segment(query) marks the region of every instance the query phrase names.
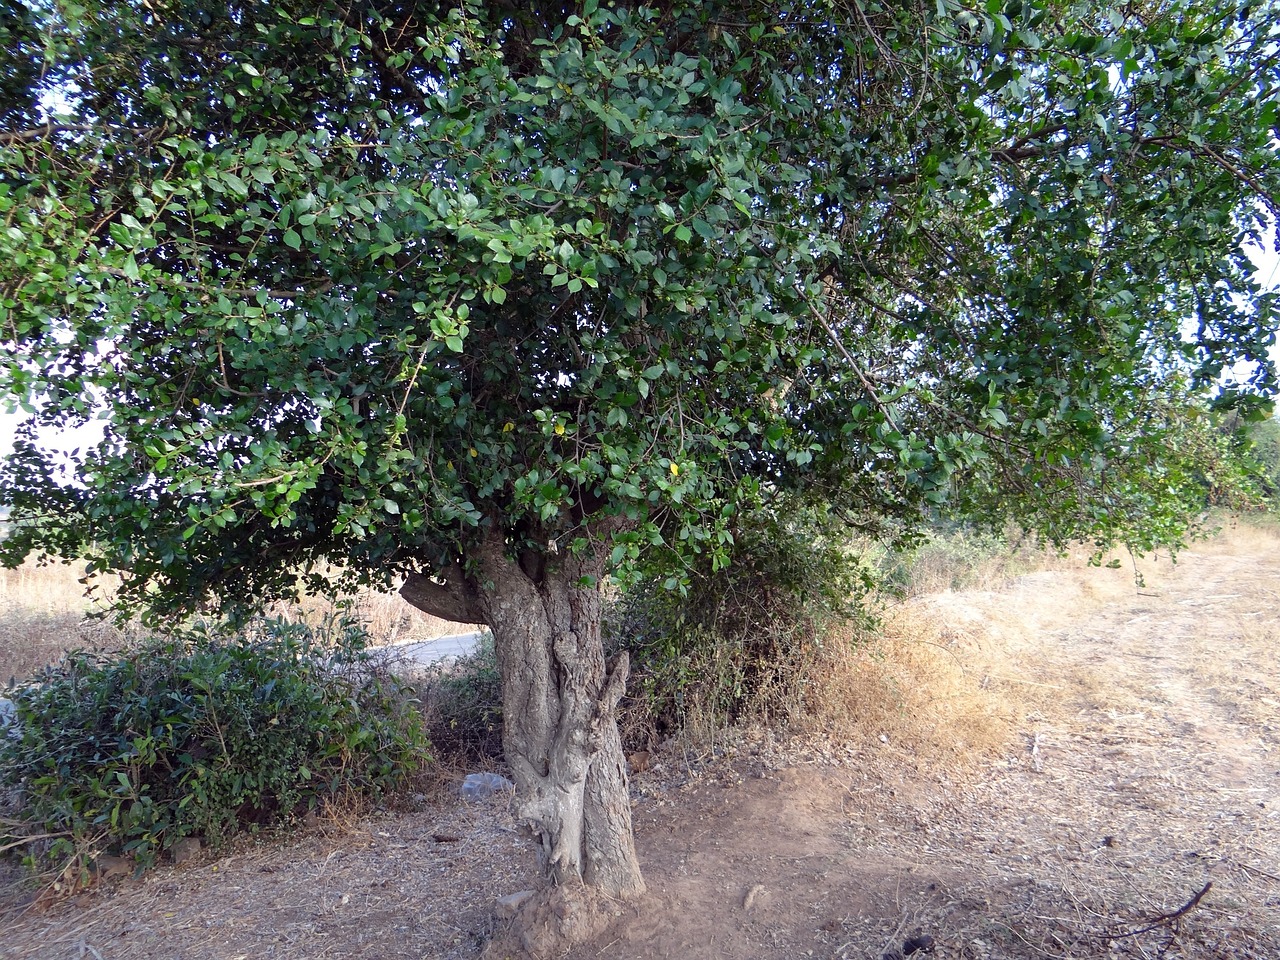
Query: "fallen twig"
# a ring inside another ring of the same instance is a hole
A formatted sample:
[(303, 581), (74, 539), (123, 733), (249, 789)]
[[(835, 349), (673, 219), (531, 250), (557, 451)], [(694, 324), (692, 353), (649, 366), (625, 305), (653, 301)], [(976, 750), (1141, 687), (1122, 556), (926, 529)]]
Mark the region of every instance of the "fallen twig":
[(1188, 913), (1197, 906), (1212, 887), (1212, 881), (1208, 881), (1201, 890), (1182, 906), (1173, 912), (1150, 919), (1146, 926), (1137, 929), (1116, 934), (1102, 934), (1098, 935), (1100, 939), (1115, 940), (1136, 936), (1149, 932), (1162, 926), (1168, 926)]
[(6, 852), (10, 849), (18, 847), (41, 840), (69, 836), (70, 832), (63, 832), (33, 835), (25, 837), (0, 845), (0, 853)]

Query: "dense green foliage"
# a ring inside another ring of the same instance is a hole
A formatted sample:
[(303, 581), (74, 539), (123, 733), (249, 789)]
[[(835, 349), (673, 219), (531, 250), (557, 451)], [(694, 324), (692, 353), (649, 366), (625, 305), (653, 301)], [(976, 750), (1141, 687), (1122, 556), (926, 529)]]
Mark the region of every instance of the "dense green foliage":
[(1017, 516), (1056, 539), (1087, 536), (1145, 544), (1181, 534), (1187, 487), (1164, 479), (1175, 411), (1212, 386), (1220, 403), (1252, 410), (1274, 390), (1272, 297), (1253, 286), (1245, 253), (1276, 209), (1277, 15), (1272, 2), (1180, 0), (1125, 6), (1051, 0), (876, 2), (435, 3), (101, 4), (8, 5), (1, 29), (16, 39), (0, 81), (0, 390), (54, 427), (105, 413), (105, 441), (72, 460), (73, 485), (31, 434), (7, 464), (0, 496), (20, 523), (4, 554), (90, 550), (95, 565), (130, 571), (124, 597), (154, 605), (265, 598), (294, 590), (293, 567), (375, 581), (409, 570), (440, 574), (461, 590), (479, 541), (492, 529), (531, 560), (609, 537), (615, 565), (641, 556), (683, 581), (704, 551), (723, 561), (739, 507), (770, 491), (815, 490), (864, 530), (900, 530), (947, 500), (980, 517)]
[(198, 836), (215, 848), (239, 831), (289, 823), (324, 803), (359, 796), (376, 798), (405, 780), (428, 759), (420, 716), (401, 685), (370, 661), (359, 629), (346, 623), (330, 637), (302, 625), (260, 620), (240, 633), (227, 635), (199, 630), (140, 643), (122, 654), (71, 653), (36, 680), (6, 692), (16, 705), (16, 731), (0, 739), (0, 793), (17, 798), (16, 809), (3, 811), (6, 831), (17, 837), (55, 837), (54, 843), (31, 843), (33, 861), (85, 868), (100, 852), (115, 851), (132, 857), (142, 869), (184, 837)]

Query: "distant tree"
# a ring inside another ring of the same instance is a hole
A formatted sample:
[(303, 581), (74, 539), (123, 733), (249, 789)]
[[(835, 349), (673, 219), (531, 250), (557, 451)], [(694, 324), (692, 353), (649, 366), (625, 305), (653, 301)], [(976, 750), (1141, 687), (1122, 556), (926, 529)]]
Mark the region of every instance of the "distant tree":
[[(52, 1), (4, 6), (3, 28), (18, 44), (0, 74), (0, 388), (29, 412), (31, 426), (4, 468), (3, 495), (19, 525), (3, 547), (9, 563), (32, 552), (90, 556), (92, 567), (122, 572), (124, 599), (161, 613), (216, 599), (235, 607), (311, 589), (404, 579), (403, 596), (424, 611), (493, 628), (504, 688), (505, 748), (547, 877), (626, 896), (642, 890), (614, 710), (628, 676), (626, 659), (607, 664), (600, 641), (601, 585), (618, 566), (641, 558), (678, 582), (689, 555), (729, 556), (734, 515), (772, 490), (821, 496), (867, 527), (903, 529), (937, 503), (1030, 519), (1056, 536), (1147, 537), (1122, 509), (1139, 502), (1161, 536), (1186, 505), (1177, 491), (1137, 468), (1174, 454), (1160, 409), (1214, 387), (1220, 404), (1256, 411), (1274, 391), (1272, 298), (1254, 287), (1245, 253), (1276, 212), (1277, 14), (1272, 2), (994, 0), (596, 3), (286, 0), (205, 4), (187, 0)], [(104, 411), (105, 440), (71, 459), (66, 479), (33, 430), (81, 422)]]

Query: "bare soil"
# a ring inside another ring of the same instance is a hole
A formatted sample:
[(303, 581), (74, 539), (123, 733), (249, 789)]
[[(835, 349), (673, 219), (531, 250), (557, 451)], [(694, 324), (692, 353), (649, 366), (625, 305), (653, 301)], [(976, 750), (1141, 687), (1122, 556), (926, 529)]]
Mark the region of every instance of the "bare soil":
[[(1003, 712), (1008, 734), (1000, 751), (963, 750), (939, 728), (936, 749), (900, 734), (920, 718), (886, 716), (879, 732), (817, 731), (786, 738), (764, 731), (738, 733), (701, 757), (670, 746), (633, 779), (636, 827), (650, 892), (637, 902), (617, 905), (610, 929), (570, 958), (898, 958), (905, 945), (945, 958), (1280, 958), (1280, 536), (1246, 531), (1145, 567), (1146, 585), (1136, 589), (1131, 571), (1062, 569), (1022, 576), (993, 591), (936, 594), (903, 608), (904, 622), (935, 625), (919, 642), (952, 663)], [(447, 798), (331, 824), (293, 841), (254, 843), (139, 878), (110, 878), (72, 899), (46, 903), (10, 881), (0, 900), (0, 958), (240, 959), (245, 958), (475, 958), (504, 922), (493, 912), (496, 899), (533, 885), (531, 855), (501, 799), (471, 807)], [(919, 714), (929, 689), (900, 698)]]

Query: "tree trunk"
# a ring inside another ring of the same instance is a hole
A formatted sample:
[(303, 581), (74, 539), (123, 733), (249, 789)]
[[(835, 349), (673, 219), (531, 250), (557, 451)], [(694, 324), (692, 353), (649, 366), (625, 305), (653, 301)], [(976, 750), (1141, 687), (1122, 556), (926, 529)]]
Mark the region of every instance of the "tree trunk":
[[(468, 579), (471, 618), (488, 624), (493, 633), (502, 682), (504, 751), (517, 787), (517, 815), (535, 836), (541, 868), (554, 885), (582, 882), (594, 892), (618, 899), (645, 891), (634, 846), (625, 762), (614, 712), (625, 688), (629, 661), (624, 653), (607, 670), (601, 635), (601, 583), (606, 545), (593, 542), (580, 556), (558, 555), (543, 558), (531, 572), (510, 556), (501, 533), (491, 533), (474, 556), (475, 571)], [(433, 613), (430, 594), (455, 599), (463, 592), (457, 579), (444, 587), (413, 578), (401, 593), (413, 604)]]

